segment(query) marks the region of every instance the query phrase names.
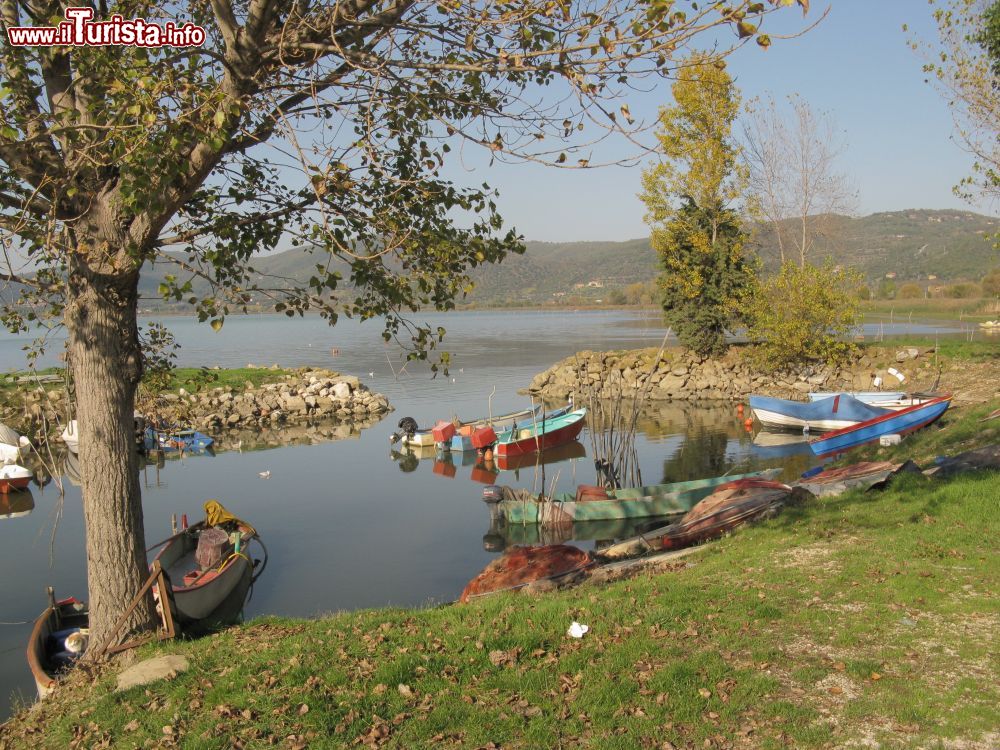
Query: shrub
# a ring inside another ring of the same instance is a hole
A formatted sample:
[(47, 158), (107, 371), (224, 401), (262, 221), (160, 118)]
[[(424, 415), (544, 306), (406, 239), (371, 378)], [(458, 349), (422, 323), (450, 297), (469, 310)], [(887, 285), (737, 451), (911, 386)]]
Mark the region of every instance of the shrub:
[(950, 285), (944, 291), (946, 297), (956, 299), (973, 299), (981, 296), (981, 288), (976, 283), (970, 283), (964, 282)]
[(993, 297), (1000, 296), (1000, 267), (993, 269), (985, 275), (981, 281), (981, 288), (984, 296)]
[(746, 300), (744, 314), (748, 324), (748, 337), (758, 345), (749, 349), (749, 355), (756, 365), (765, 369), (779, 369), (800, 363), (823, 361), (833, 363), (842, 360), (856, 348), (847, 338), (860, 319), (858, 291), (860, 276), (852, 270), (837, 270), (829, 263), (819, 267), (808, 264), (802, 267), (787, 261), (775, 277), (760, 283), (754, 295)]
[(918, 284), (912, 283), (908, 283), (901, 286), (898, 293), (898, 297), (901, 299), (917, 299), (925, 297), (923, 290)]

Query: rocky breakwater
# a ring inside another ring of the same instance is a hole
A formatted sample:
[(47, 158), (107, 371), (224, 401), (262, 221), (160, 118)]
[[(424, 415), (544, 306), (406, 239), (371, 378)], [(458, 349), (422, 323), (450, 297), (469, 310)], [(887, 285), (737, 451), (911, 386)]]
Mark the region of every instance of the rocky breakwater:
[(183, 422), (211, 432), (227, 429), (244, 429), (279, 425), (289, 422), (320, 420), (373, 423), (393, 409), (384, 395), (369, 390), (357, 377), (321, 369), (303, 368), (285, 376), (281, 380), (256, 386), (248, 380), (243, 390), (235, 388), (211, 388), (192, 395), (182, 388), (176, 393), (160, 393), (147, 408), (149, 415), (170, 422)]
[[(650, 400), (743, 400), (751, 393), (800, 400), (810, 391), (871, 390), (876, 376), (881, 378), (885, 390), (907, 390), (932, 387), (937, 371), (932, 356), (925, 350), (915, 348), (895, 349), (869, 348), (841, 366), (809, 365), (788, 371), (765, 373), (754, 368), (747, 359), (745, 347), (734, 346), (722, 357), (708, 358), (680, 349), (667, 349), (656, 361), (657, 349), (603, 352), (584, 351), (559, 362), (533, 378), (526, 392), (546, 398), (562, 399), (572, 395), (579, 401), (591, 394), (599, 398), (636, 397), (646, 394)], [(889, 371), (890, 367), (905, 376), (903, 384)]]

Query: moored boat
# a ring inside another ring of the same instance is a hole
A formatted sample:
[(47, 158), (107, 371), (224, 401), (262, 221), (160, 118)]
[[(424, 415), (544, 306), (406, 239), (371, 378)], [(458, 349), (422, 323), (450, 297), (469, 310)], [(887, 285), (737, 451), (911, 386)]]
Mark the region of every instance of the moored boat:
[(51, 693), (62, 673), (72, 666), (84, 650), (89, 617), (87, 605), (71, 597), (56, 602), (50, 588), (49, 592), (50, 604), (35, 621), (27, 646), (27, 661), (36, 685), (39, 698), (44, 698)]
[(481, 596), (491, 593), (518, 589), (540, 580), (554, 580), (584, 573), (594, 562), (588, 553), (573, 546), (559, 544), (539, 547), (514, 547), (487, 565), (485, 569), (468, 583), (458, 600), (464, 603)]
[(68, 423), (61, 433), (60, 437), (70, 451), (77, 453), (79, 452), (79, 440), (78, 423), (76, 419), (68, 420)]
[(816, 455), (826, 455), (842, 452), (857, 446), (872, 442), (885, 435), (895, 434), (904, 435), (926, 426), (940, 417), (949, 407), (952, 396), (948, 394), (901, 410), (893, 411), (866, 421), (832, 432), (810, 441), (810, 447)]
[[(440, 448), (457, 452), (467, 452), (481, 449), (495, 442), (497, 431), (501, 432), (519, 420), (529, 420), (541, 411), (541, 404), (523, 410), (494, 417), (488, 417), (468, 422), (461, 421), (455, 425), (455, 432), (446, 440), (442, 440), (437, 443)], [(550, 414), (556, 416), (566, 412), (570, 407), (566, 407)], [(492, 440), (490, 434), (491, 429), (493, 433)]]
[(521, 419), (532, 417), (542, 409), (539, 403), (530, 408), (496, 416), (490, 416), (468, 421), (458, 420), (439, 420), (434, 426), (427, 428), (419, 428), (416, 421), (411, 417), (403, 417), (397, 425), (400, 431), (391, 435), (391, 442), (401, 442), (402, 446), (421, 447), (435, 447), (456, 452), (463, 452), (475, 450), (495, 441), (495, 434), (489, 436), (486, 429), (500, 430)]
[(781, 472), (780, 468), (765, 471), (624, 489), (612, 490), (581, 484), (575, 494), (559, 493), (550, 498), (533, 496), (529, 492), (496, 487), (484, 489), (484, 498), (492, 507), (491, 512), (509, 524), (536, 524), (546, 527), (570, 524), (576, 521), (602, 521), (619, 519), (682, 515), (720, 486), (743, 479), (769, 479)]
[(211, 629), (235, 622), (242, 611), (251, 585), (263, 571), (263, 567), (255, 573), (256, 562), (249, 557), (248, 546), (252, 541), (260, 542), (256, 530), (247, 523), (231, 515), (216, 500), (205, 503), (206, 519), (183, 530), (166, 541), (156, 557), (171, 582), (170, 598), (176, 620), (187, 632)]
[(865, 403), (850, 396), (838, 394), (826, 399), (812, 402), (801, 402), (762, 396), (751, 395), (749, 401), (752, 413), (763, 427), (770, 429), (784, 429), (818, 431), (838, 430), (888, 413), (888, 409)]
[(199, 452), (208, 450), (214, 442), (213, 438), (196, 430), (188, 428), (158, 429), (151, 427), (147, 427), (144, 436), (144, 446), (147, 451), (160, 450), (166, 452), (180, 451)]
[(516, 423), (510, 428), (497, 435), (494, 453), (496, 457), (507, 457), (537, 452), (569, 442), (579, 435), (584, 425), (587, 411), (585, 407), (555, 415), (549, 415)]
[(909, 394), (901, 392), (846, 392), (842, 393), (832, 392), (819, 392), (807, 394), (811, 402), (819, 401), (839, 395), (847, 395), (874, 406), (886, 409), (898, 410), (923, 403), (942, 394), (934, 393), (917, 393)]
[(715, 487), (713, 492), (698, 503), (676, 523), (653, 530), (629, 540), (608, 547), (600, 551), (600, 556), (611, 559), (633, 556), (649, 552), (680, 549), (721, 536), (746, 523), (768, 516), (784, 505), (792, 495), (793, 490), (788, 485), (762, 478), (744, 478)]
[(33, 477), (33, 473), (27, 468), (14, 464), (7, 464), (0, 467), (0, 493), (5, 494), (13, 490), (22, 490), (27, 488), (30, 482)]

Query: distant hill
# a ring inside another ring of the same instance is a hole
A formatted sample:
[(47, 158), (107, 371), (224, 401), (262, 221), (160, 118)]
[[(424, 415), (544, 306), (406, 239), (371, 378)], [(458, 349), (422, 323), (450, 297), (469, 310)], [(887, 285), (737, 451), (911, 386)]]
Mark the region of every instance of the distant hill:
[[(990, 268), (1000, 264), (1000, 257), (992, 247), (988, 236), (1000, 232), (1000, 219), (957, 210), (911, 210), (875, 214), (861, 218), (838, 216), (828, 217), (829, 234), (817, 239), (816, 261), (828, 256), (838, 263), (856, 268), (872, 282), (894, 272), (897, 282), (936, 276), (939, 281), (981, 278)], [(511, 256), (499, 266), (487, 266), (473, 270), (476, 289), (465, 302), (487, 305), (552, 303), (570, 298), (593, 301), (606, 298), (613, 290), (655, 278), (659, 272), (657, 259), (646, 238), (617, 242), (528, 242), (525, 255)], [(255, 259), (253, 265), (263, 275), (271, 276), (268, 286), (279, 287), (305, 282), (322, 258), (295, 250)], [(164, 307), (156, 291), (165, 274), (172, 272), (167, 264), (161, 263), (144, 271), (140, 287), (144, 309)], [(777, 267), (778, 255), (772, 229), (761, 226), (754, 241), (767, 270)], [(194, 282), (194, 294), (200, 296), (208, 293), (204, 282)]]

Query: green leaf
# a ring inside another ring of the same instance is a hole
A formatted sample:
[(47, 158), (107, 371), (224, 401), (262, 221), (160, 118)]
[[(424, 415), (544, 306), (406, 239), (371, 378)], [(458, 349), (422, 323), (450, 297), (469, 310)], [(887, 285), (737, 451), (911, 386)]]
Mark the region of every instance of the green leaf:
[(758, 30), (756, 25), (742, 21), (737, 24), (738, 35), (741, 39), (753, 35)]
[(210, 323), (211, 328), (217, 333), (223, 326), (223, 319), (217, 318), (218, 319), (213, 319)]
[(762, 34), (757, 37), (756, 41), (759, 46), (766, 49), (771, 45), (771, 41), (769, 36), (765, 34)]

